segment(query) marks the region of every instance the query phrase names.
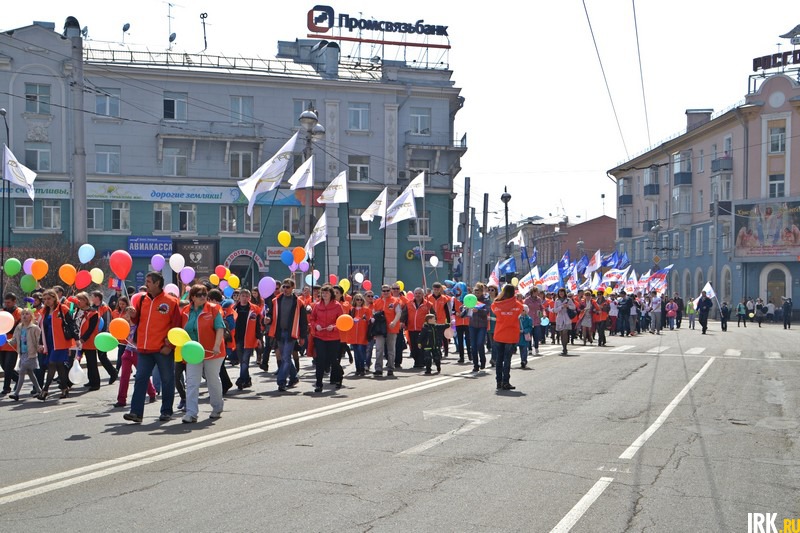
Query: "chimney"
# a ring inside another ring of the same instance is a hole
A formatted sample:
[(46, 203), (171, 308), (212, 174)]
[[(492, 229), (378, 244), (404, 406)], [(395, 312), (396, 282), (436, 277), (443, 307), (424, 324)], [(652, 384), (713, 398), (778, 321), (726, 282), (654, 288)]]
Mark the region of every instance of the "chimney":
[(710, 122), (713, 109), (687, 109), (685, 113), (687, 117), (687, 132), (691, 131), (709, 122)]

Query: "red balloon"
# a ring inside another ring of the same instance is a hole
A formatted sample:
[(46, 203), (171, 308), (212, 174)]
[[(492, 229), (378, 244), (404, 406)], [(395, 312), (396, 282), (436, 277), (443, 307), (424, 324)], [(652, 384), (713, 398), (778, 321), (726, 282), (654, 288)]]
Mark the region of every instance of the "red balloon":
[(372, 288), (372, 284), (370, 280), (364, 280), (362, 283), (362, 287), (366, 290), (371, 290)]
[(336, 284), (338, 280), (337, 276), (334, 274), (330, 274), (329, 277), (329, 283), (332, 285), (336, 285)]
[(222, 265), (219, 265), (215, 267), (215, 273), (219, 278), (220, 280), (225, 279), (227, 272), (227, 271), (226, 267)]
[(109, 259), (110, 268), (117, 278), (124, 280), (130, 272), (132, 265), (132, 259), (129, 253), (123, 250), (116, 250), (111, 255)]
[(89, 286), (92, 282), (90, 271), (82, 270), (77, 272), (75, 280), (75, 285), (77, 289), (81, 290)]

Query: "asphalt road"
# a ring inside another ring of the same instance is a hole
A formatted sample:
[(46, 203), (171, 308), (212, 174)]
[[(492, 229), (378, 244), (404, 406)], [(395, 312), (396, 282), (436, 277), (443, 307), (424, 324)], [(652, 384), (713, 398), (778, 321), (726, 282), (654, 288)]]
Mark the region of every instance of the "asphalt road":
[(114, 409), (116, 386), (59, 400), (0, 400), (0, 442), (3, 458), (0, 497), (0, 530), (135, 531), (512, 531), (641, 532), (748, 531), (748, 513), (776, 513), (779, 529), (785, 518), (800, 518), (800, 459), (798, 410), (800, 378), (797, 331), (775, 326), (719, 331), (716, 323), (707, 336), (687, 329), (629, 338), (610, 337), (608, 347), (572, 346), (571, 357), (559, 357), (560, 348), (548, 344), (524, 371), (515, 358), (511, 379), (517, 390), (498, 393), (490, 368), (476, 375), (449, 356), (439, 377), (403, 369), (393, 378), (353, 378), (351, 365), (342, 390), (313, 395), (313, 368), (306, 365), (300, 386), (289, 394), (278, 394), (273, 374), (256, 373), (255, 391), (230, 391), (221, 420), (209, 420), (210, 406), (202, 395), (199, 423), (158, 422), (158, 404), (147, 405), (142, 426), (123, 421), (124, 409)]

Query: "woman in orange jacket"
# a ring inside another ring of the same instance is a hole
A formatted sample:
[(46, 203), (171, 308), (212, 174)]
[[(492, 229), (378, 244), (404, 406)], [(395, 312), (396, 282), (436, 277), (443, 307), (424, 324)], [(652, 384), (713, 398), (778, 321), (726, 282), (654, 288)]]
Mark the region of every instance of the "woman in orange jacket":
[(356, 376), (365, 376), (367, 367), (366, 349), (369, 342), (368, 335), (369, 324), (372, 317), (372, 311), (366, 306), (365, 299), (360, 293), (356, 293), (353, 297), (352, 302), (352, 307), (348, 313), (353, 317), (354, 323), (353, 327), (348, 333), (355, 358), (356, 372)]
[(47, 375), (43, 389), (38, 398), (43, 401), (47, 398), (49, 387), (53, 380), (58, 371), (61, 393), (61, 398), (67, 398), (70, 385), (66, 364), (69, 358), (69, 349), (74, 346), (73, 340), (65, 338), (62, 324), (70, 311), (68, 305), (60, 304), (55, 290), (49, 289), (44, 291), (43, 296), (44, 304), (40, 327), (43, 333), (43, 346), (44, 352), (47, 356)]
[(316, 374), (315, 392), (322, 393), (322, 384), (325, 371), (330, 367), (330, 381), (338, 390), (342, 385), (343, 371), (340, 361), (340, 333), (336, 325), (338, 317), (344, 313), (341, 304), (335, 300), (333, 287), (326, 284), (320, 290), (321, 299), (313, 308), (309, 322), (315, 334), (315, 342), (317, 353), (315, 368)]
[(511, 390), (516, 388), (510, 384), (510, 367), (512, 353), (520, 337), (520, 326), (519, 317), (524, 311), (523, 304), (515, 298), (515, 287), (510, 284), (506, 284), (501, 293), (492, 304), (491, 308), (496, 317), (493, 341), (493, 345), (497, 343), (496, 356), (496, 377), (498, 390)]

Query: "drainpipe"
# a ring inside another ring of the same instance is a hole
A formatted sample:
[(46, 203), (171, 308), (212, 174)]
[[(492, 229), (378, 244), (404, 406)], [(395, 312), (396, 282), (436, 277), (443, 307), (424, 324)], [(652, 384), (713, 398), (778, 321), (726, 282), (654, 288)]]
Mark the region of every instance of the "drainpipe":
[[(741, 110), (738, 106), (735, 110), (736, 116), (743, 128), (743, 143), (744, 147), (743, 156), (743, 194), (742, 198), (748, 198), (749, 166), (749, 125)], [(747, 262), (740, 262), (742, 266), (742, 277), (743, 297), (748, 295)], [(731, 236), (733, 237), (732, 244), (735, 248), (735, 215), (733, 207), (730, 214), (731, 220)]]

